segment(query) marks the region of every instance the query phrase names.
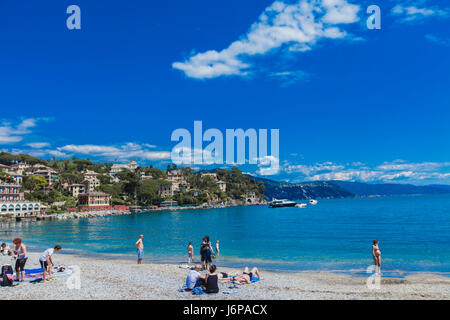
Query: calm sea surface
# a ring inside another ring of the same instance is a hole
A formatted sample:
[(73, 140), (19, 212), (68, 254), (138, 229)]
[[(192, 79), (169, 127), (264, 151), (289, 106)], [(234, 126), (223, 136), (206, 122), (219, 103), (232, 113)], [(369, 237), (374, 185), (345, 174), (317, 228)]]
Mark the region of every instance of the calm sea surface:
[(161, 263), (182, 263), (186, 261), (186, 248), (188, 241), (192, 241), (197, 259), (201, 238), (208, 233), (213, 243), (220, 239), (221, 257), (215, 261), (220, 266), (240, 267), (246, 265), (274, 270), (293, 271), (322, 270), (363, 275), (367, 267), (372, 264), (371, 250), (372, 238), (379, 238), (384, 274), (397, 276), (419, 271), (434, 272), (443, 274), (450, 273), (450, 195), (440, 196), (407, 196), (372, 198), (320, 200), (318, 205), (302, 209), (295, 208), (270, 209), (265, 206), (239, 207), (207, 210), (192, 210), (138, 214), (103, 218), (17, 224), (7, 227), (14, 230), (10, 236), (0, 235), (1, 239), (10, 241), (12, 237), (19, 236), (33, 249), (38, 250), (60, 244), (67, 253), (135, 259), (135, 242), (139, 234), (145, 234), (145, 261)]

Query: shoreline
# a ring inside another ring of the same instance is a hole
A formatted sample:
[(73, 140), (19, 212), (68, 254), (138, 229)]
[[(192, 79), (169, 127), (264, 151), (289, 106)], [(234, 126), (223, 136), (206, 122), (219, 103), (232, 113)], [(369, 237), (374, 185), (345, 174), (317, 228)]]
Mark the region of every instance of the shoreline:
[[(238, 288), (229, 289), (230, 284), (225, 281), (219, 283), (220, 290), (219, 294), (195, 296), (189, 293), (177, 291), (184, 283), (188, 270), (173, 264), (157, 264), (153, 263), (137, 265), (135, 261), (120, 259), (109, 259), (101, 257), (82, 257), (71, 254), (55, 254), (54, 259), (55, 265), (79, 266), (80, 270), (79, 278), (81, 282), (80, 289), (69, 289), (67, 282), (68, 276), (59, 277), (46, 284), (39, 283), (35, 284), (21, 283), (15, 287), (7, 287), (0, 290), (0, 299), (48, 299), (53, 300), (78, 299), (109, 299), (116, 300), (120, 299), (135, 300), (139, 299), (174, 300), (238, 300), (242, 299), (255, 300), (271, 300), (288, 299), (292, 300), (319, 299), (439, 299), (450, 300), (450, 279), (445, 277), (426, 273), (407, 276), (401, 279), (397, 278), (381, 278), (380, 289), (369, 289), (366, 284), (367, 278), (355, 277), (327, 272), (319, 272), (283, 273), (260, 270), (263, 279), (255, 284), (247, 285), (239, 285)], [(38, 267), (38, 253), (31, 252), (26, 268), (33, 268)], [(219, 267), (219, 271), (228, 272), (235, 269)]]
[(36, 221), (59, 220), (106, 217), (121, 215), (142, 214), (156, 212), (182, 211), (187, 210), (203, 210), (218, 209), (230, 207), (262, 206), (268, 203), (256, 203), (254, 204), (230, 204), (218, 206), (214, 205), (201, 206), (193, 207), (189, 206), (183, 207), (159, 207), (155, 209), (144, 208), (137, 211), (127, 210), (115, 210), (95, 211), (91, 211), (69, 212), (35, 216), (25, 217), (12, 217), (0, 216), (0, 223), (22, 222), (27, 221), (35, 222)]

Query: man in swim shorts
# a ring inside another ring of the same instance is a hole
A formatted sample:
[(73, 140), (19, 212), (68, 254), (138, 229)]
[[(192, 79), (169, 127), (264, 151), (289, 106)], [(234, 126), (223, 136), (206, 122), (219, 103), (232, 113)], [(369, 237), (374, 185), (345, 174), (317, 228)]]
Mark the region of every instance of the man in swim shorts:
[(136, 243), (137, 253), (138, 258), (137, 262), (138, 264), (142, 264), (143, 256), (144, 256), (144, 252), (143, 235), (140, 235), (139, 238)]

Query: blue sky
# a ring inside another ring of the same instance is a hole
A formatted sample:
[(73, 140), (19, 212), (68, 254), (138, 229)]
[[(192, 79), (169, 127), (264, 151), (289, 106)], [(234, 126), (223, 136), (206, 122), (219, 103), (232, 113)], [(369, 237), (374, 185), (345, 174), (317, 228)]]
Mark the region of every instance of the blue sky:
[[(204, 128), (280, 129), (280, 173), (272, 178), (298, 182), (307, 180), (338, 179), (372, 182), (426, 183), (450, 183), (450, 132), (448, 123), (450, 119), (450, 5), (442, 1), (423, 0), (381, 1), (320, 0), (274, 1), (265, 0), (185, 1), (158, 2), (154, 1), (25, 1), (0, 2), (0, 150), (17, 153), (24, 152), (47, 158), (87, 157), (91, 159), (123, 162), (131, 159), (165, 168), (175, 143), (170, 141), (171, 132), (179, 127), (193, 130), (193, 121), (202, 120)], [(67, 30), (66, 25), (66, 7), (76, 3), (81, 9), (81, 30)], [(368, 30), (366, 8), (372, 4), (380, 5), (382, 15), (382, 30)], [(259, 166), (243, 165), (242, 170), (258, 175)]]

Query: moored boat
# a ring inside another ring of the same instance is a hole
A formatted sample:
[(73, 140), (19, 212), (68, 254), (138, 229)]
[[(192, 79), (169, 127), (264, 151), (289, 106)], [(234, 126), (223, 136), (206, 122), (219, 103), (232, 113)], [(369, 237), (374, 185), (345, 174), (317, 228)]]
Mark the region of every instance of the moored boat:
[(297, 203), (293, 201), (290, 201), (286, 199), (273, 199), (272, 202), (269, 203), (269, 208), (273, 208), (290, 207), (294, 207)]

